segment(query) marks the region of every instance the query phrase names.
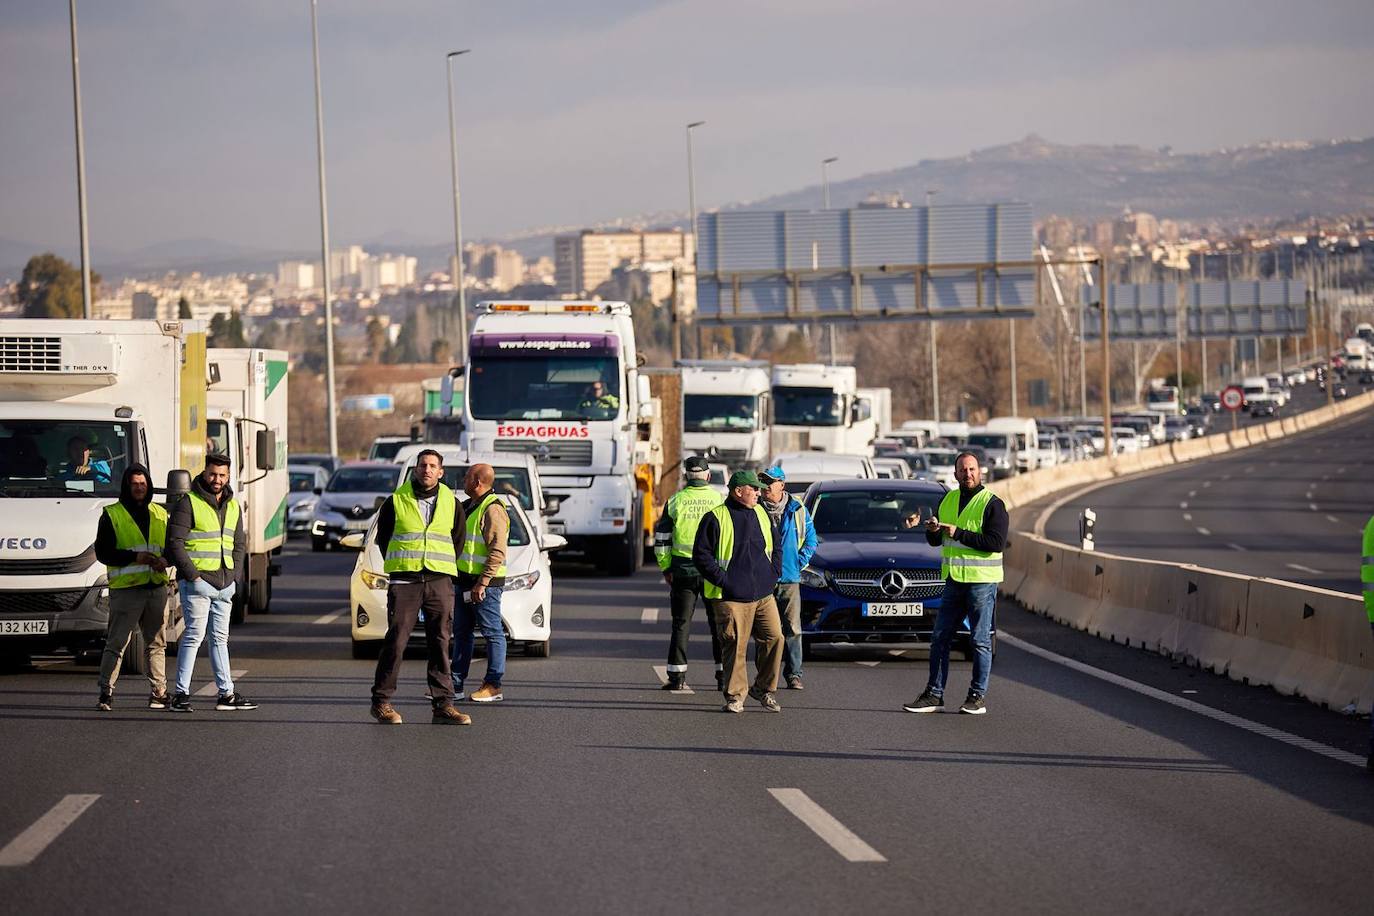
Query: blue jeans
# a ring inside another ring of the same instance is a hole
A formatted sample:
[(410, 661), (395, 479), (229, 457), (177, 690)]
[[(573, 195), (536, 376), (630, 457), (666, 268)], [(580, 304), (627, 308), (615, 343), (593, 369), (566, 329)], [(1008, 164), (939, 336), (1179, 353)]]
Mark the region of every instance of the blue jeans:
[(232, 601), (236, 587), (236, 582), (221, 590), (214, 588), (201, 577), (193, 581), (179, 580), (178, 586), (185, 627), (178, 646), (175, 691), (189, 695), (192, 675), (198, 650), (205, 637), (208, 619), (211, 667), (220, 695), (234, 693), (227, 642)]
[(981, 696), (986, 694), (992, 662), (991, 635), (997, 592), (997, 583), (961, 583), (946, 579), (930, 647), (930, 674), (927, 689), (937, 696), (943, 696), (948, 674), (949, 658), (953, 637), (966, 618), (969, 622), (974, 651), (970, 692)]
[(785, 681), (795, 677), (800, 678), (802, 674), (803, 651), (801, 631), (801, 612), (800, 585), (796, 583), (780, 583), (774, 587), (774, 598), (778, 607), (784, 642), (782, 673)]
[(452, 675), (456, 695), (463, 692), (463, 685), (468, 675), (474, 652), (475, 640), (474, 630), (479, 627), (486, 641), (488, 662), (484, 683), (500, 688), (505, 666), (506, 652), (506, 639), (503, 627), (500, 607), (503, 588), (488, 586), (481, 602), (464, 601), (461, 588), (457, 594), (452, 655)]

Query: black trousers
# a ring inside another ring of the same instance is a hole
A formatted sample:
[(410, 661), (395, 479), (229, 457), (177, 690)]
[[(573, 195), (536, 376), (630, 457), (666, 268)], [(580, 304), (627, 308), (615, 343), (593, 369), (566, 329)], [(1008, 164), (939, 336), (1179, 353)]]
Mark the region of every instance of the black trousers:
[(424, 624), (427, 654), (427, 683), (436, 706), (451, 702), (453, 697), (450, 656), (453, 628), (455, 591), (453, 578), (437, 575), (427, 577), (422, 581), (392, 581), (387, 592), (388, 629), (377, 664), (372, 693), (373, 703), (389, 702), (396, 690), (398, 676), (405, 648), (422, 609), (425, 616)]
[(670, 675), (683, 675), (687, 669), (687, 655), (692, 620), (699, 598), (703, 604), (711, 636), (712, 652), (716, 672), (721, 670), (721, 647), (715, 615), (710, 611), (708, 602), (702, 595), (703, 580), (698, 576), (680, 573), (674, 573), (670, 593), (670, 603), (672, 623), (667, 670)]

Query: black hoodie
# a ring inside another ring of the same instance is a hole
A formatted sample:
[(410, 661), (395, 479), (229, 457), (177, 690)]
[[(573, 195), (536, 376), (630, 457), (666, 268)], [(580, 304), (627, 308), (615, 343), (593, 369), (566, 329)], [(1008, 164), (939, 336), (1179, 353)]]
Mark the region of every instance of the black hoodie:
[[(145, 466), (135, 463), (126, 468), (122, 477), (119, 501), (128, 511), (136, 525), (146, 538), (149, 531), (149, 505), (153, 500), (152, 478)], [(136, 562), (136, 552), (118, 548), (115, 531), (107, 513), (102, 512), (98, 524), (94, 549), (98, 560), (107, 566), (118, 567), (130, 565)], [(141, 474), (149, 482), (148, 491), (143, 501), (135, 501), (131, 494), (130, 479), (133, 474)], [(151, 582), (147, 587), (153, 587)]]

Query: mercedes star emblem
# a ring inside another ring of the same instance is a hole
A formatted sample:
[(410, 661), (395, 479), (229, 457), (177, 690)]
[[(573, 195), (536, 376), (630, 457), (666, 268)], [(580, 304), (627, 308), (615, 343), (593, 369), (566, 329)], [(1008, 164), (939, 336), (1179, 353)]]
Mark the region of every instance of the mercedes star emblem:
[(903, 593), (907, 587), (907, 580), (903, 574), (895, 570), (891, 570), (883, 574), (879, 582), (879, 587), (885, 595), (895, 598)]

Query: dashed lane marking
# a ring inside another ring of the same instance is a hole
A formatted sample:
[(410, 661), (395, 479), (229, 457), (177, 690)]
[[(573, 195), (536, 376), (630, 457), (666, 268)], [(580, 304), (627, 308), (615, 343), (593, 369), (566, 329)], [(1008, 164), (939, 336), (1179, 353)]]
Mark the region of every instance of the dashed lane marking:
[(791, 813), (849, 862), (887, 862), (886, 858), (878, 852), (815, 802), (801, 790), (796, 788), (769, 788), (768, 792)]
[(1198, 534), (1205, 536), (1210, 536), (1211, 534), (1210, 530), (1206, 528), (1202, 527), (1197, 527), (1196, 530)]
[(1186, 521), (1192, 521), (1193, 517), (1191, 513), (1184, 513), (1182, 518)]
[(641, 624), (654, 624), (657, 622), (659, 610), (655, 607), (644, 607), (641, 613)]
[(1304, 565), (1292, 563), (1286, 563), (1285, 565), (1289, 568), (1312, 575), (1320, 575), (1321, 571)]
[(1317, 504), (1313, 503), (1309, 503), (1308, 510), (1314, 511), (1318, 511), (1319, 508)]
[(1179, 504), (1180, 509), (1185, 509), (1185, 510), (1189, 507), (1189, 503), (1186, 501), (1181, 501)]
[(97, 794), (68, 794), (33, 824), (8, 843), (0, 852), (0, 867), (22, 867), (31, 863), (101, 796)]
[(1192, 498), (1196, 496), (1197, 492), (1196, 490), (1190, 490), (1188, 493), (1188, 497)]
[[(653, 668), (661, 684), (666, 684), (668, 680), (667, 669), (666, 665), (658, 665)], [(693, 694), (694, 692), (688, 685), (680, 691), (675, 691), (685, 694)]]
[(1004, 640), (1010, 645), (1036, 656), (1098, 679), (1222, 723), (1305, 750), (1343, 763), (1364, 767), (1366, 763), (1365, 757), (1351, 753), (1265, 725), (1254, 722), (1128, 679), (1118, 675), (1057, 654), (1025, 641), (1004, 630), (999, 630), (999, 640)]
[(1231, 549), (1240, 552), (1244, 552), (1248, 549), (1242, 545), (1232, 542), (1228, 542), (1227, 546)]
[(344, 615), (348, 613), (349, 608), (345, 607), (323, 615), (311, 622), (316, 625), (326, 625), (334, 623), (341, 619)]
[(1211, 481), (1205, 481), (1201, 484), (1203, 488), (1210, 488), (1212, 484)]
[(855, 664), (867, 667), (877, 667), (880, 663), (879, 661), (871, 660), (865, 660), (863, 661), (856, 661)]
[[(194, 696), (201, 697), (218, 697), (218, 688), (213, 678), (211, 682), (194, 692)], [(235, 680), (241, 678), (247, 674), (246, 670), (237, 670), (231, 669), (231, 678)]]
[(1340, 519), (1333, 515), (1329, 514), (1325, 516), (1328, 521), (1334, 523), (1340, 523)]

